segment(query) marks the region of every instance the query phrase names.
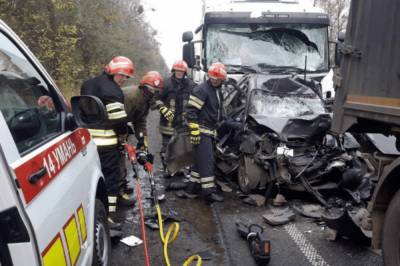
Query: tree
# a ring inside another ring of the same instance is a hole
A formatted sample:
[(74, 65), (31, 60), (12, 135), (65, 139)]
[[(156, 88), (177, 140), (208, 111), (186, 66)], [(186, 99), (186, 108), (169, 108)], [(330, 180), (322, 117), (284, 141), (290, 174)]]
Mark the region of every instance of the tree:
[(100, 72), (105, 64), (114, 56), (123, 55), (132, 59), (135, 63), (137, 75), (135, 81), (140, 78), (143, 73), (153, 69), (165, 74), (167, 70), (166, 64), (160, 54), (159, 45), (155, 39), (155, 31), (144, 21), (143, 16), (144, 11), (139, 0), (0, 0), (0, 16), (21, 38), (45, 66), (67, 96), (77, 94), (83, 81)]
[(350, 0), (314, 0), (314, 4), (324, 9), (328, 14), (330, 18), (331, 26), (329, 30), (329, 36), (331, 40), (336, 40), (339, 32), (345, 31), (347, 23), (349, 10)]

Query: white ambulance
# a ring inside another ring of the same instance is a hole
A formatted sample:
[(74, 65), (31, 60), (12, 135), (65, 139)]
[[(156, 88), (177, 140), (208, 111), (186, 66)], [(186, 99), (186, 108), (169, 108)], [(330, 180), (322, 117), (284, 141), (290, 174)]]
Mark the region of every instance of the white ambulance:
[[(77, 121), (84, 125), (82, 118), (78, 112), (74, 115), (52, 79), (29, 50), (9, 27), (0, 20), (0, 266), (17, 265), (27, 266), (36, 265), (56, 266), (71, 265), (108, 265), (111, 247), (106, 213), (107, 199), (105, 185), (95, 144), (91, 139), (87, 130), (77, 126)], [(105, 114), (104, 108), (96, 99), (84, 96), (75, 98), (73, 104), (76, 111), (83, 102), (80, 112), (90, 105), (92, 112), (90, 119), (93, 123), (103, 121)]]

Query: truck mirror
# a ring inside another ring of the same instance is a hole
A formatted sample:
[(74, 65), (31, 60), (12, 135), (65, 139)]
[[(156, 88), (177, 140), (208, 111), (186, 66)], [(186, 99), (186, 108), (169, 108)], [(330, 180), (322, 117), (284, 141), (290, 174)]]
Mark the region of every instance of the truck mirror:
[(187, 62), (188, 66), (188, 67), (193, 68), (196, 64), (195, 56), (194, 51), (194, 43), (190, 42), (189, 42), (183, 45), (183, 59)]
[(195, 34), (199, 33), (203, 28), (204, 24), (202, 24), (195, 29)]
[(85, 95), (83, 96), (75, 96), (71, 98), (71, 102), (72, 112), (78, 125), (82, 127), (91, 128), (89, 127), (98, 126), (104, 124), (107, 120), (108, 116), (104, 105), (98, 97)]
[(191, 31), (187, 31), (183, 33), (182, 36), (182, 41), (185, 42), (191, 42), (193, 39), (193, 33)]

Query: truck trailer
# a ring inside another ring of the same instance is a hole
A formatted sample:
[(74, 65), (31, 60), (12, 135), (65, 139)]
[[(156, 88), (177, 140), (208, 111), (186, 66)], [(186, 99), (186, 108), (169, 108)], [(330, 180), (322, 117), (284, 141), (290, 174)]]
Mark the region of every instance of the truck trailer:
[(334, 77), (335, 91), (334, 115), (331, 129), (336, 133), (351, 132), (375, 136), (375, 141), (386, 138), (386, 151), (390, 148), (391, 152), (378, 151), (372, 156), (378, 161), (377, 182), (373, 195), (368, 207), (372, 220), (372, 247), (376, 249), (382, 248), (385, 265), (400, 265), (400, 159), (399, 155), (400, 117), (400, 20), (398, 14), (400, 10), (400, 4), (398, 0), (386, 0), (380, 1), (366, 0), (362, 1), (352, 0), (349, 17), (344, 43), (337, 46), (337, 58), (340, 65)]

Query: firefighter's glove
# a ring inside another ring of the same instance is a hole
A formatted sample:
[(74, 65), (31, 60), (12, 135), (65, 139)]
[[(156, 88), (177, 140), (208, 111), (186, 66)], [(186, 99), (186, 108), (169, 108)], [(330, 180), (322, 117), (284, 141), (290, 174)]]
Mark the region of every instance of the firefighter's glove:
[(143, 151), (138, 151), (136, 154), (137, 162), (142, 165), (145, 165), (148, 160), (148, 156), (147, 152)]
[(189, 124), (190, 136), (190, 140), (193, 145), (197, 145), (200, 144), (200, 132), (199, 125), (196, 123), (192, 123), (194, 122), (190, 123)]
[(166, 119), (170, 122), (172, 122), (174, 119), (174, 112), (167, 107), (165, 106), (161, 106), (159, 110), (160, 112), (165, 118)]

